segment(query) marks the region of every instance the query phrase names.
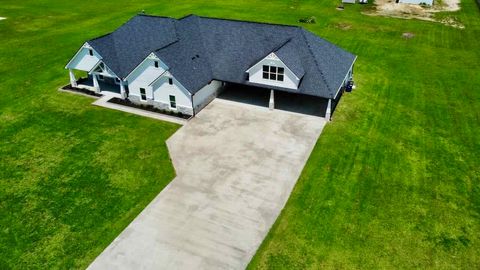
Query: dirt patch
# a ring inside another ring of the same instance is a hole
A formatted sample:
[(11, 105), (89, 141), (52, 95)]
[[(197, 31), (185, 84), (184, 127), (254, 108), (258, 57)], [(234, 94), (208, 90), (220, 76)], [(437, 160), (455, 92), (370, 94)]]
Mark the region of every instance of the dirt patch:
[(409, 32), (406, 32), (402, 34), (402, 37), (405, 39), (410, 39), (414, 37), (415, 36), (414, 34)]
[(463, 24), (455, 17), (451, 16), (445, 17), (441, 19), (436, 19), (434, 14), (440, 12), (451, 12), (458, 11), (460, 8), (459, 4), (460, 0), (435, 0), (433, 6), (400, 3), (396, 3), (395, 0), (375, 0), (375, 8), (363, 13), (367, 15), (380, 16), (384, 16), (407, 19), (416, 19), (439, 22), (457, 28), (464, 28)]
[(347, 30), (351, 29), (352, 25), (347, 23), (337, 23), (339, 24), (335, 24), (334, 27), (342, 30)]

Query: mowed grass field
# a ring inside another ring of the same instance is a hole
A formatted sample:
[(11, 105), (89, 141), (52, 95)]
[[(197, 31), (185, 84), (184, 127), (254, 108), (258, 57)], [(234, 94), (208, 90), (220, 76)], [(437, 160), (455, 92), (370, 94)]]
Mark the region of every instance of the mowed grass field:
[[(324, 268), (357, 269), (394, 268), (479, 269), (480, 262), (480, 12), (473, 0), (464, 0), (461, 12), (437, 16), (455, 16), (466, 28), (458, 29), (431, 22), (364, 16), (361, 11), (369, 6), (347, 6), (345, 11), (336, 10), (337, 1), (220, 1), (113, 1), (3, 0), (0, 6), (0, 17), (7, 17), (0, 24), (0, 269), (18, 269), (85, 268), (175, 175), (164, 142), (179, 126), (91, 106), (92, 99), (58, 92), (57, 87), (68, 82), (68, 73), (62, 68), (85, 40), (110, 32), (142, 9), (151, 14), (178, 17), (192, 13), (200, 15), (288, 24), (297, 24), (300, 17), (316, 16), (318, 23), (304, 27), (358, 55), (355, 73), (357, 90), (344, 96), (334, 116), (334, 120), (323, 132), (284, 210), (249, 266), (253, 269), (313, 269)], [(403, 32), (415, 33), (414, 39), (402, 39)]]

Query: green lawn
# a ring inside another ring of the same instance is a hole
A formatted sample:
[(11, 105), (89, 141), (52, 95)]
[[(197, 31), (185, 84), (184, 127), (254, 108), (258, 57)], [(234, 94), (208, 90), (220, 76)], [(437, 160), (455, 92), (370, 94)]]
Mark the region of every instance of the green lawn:
[[(0, 268), (85, 268), (172, 178), (174, 174), (164, 142), (179, 126), (90, 106), (90, 98), (57, 92), (56, 88), (69, 80), (63, 66), (85, 40), (111, 31), (143, 8), (148, 13), (178, 17), (191, 13), (202, 15), (290, 24), (305, 16), (316, 16), (317, 23), (306, 28), (359, 55), (355, 76), (358, 90), (344, 96), (331, 123), (327, 126), (317, 144), (287, 205), (249, 267), (253, 269), (380, 268), (480, 268), (480, 12), (473, 0), (464, 0), (461, 11), (453, 15), (467, 27), (463, 30), (429, 22), (365, 16), (360, 13), (365, 6), (347, 6), (345, 11), (336, 11), (337, 1), (224, 1), (91, 1), (27, 0), (23, 1), (3, 0), (0, 6), (0, 16), (7, 17), (0, 26)], [(403, 32), (413, 32), (415, 37), (409, 40), (401, 38)]]

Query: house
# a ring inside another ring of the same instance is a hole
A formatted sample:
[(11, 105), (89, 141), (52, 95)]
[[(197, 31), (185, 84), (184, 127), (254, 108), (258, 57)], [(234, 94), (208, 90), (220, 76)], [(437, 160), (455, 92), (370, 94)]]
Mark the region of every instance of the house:
[(411, 4), (421, 5), (425, 5), (432, 6), (433, 4), (433, 0), (396, 0), (396, 3)]
[[(170, 110), (192, 115), (198, 112), (217, 96), (223, 85), (230, 83), (266, 88), (271, 90), (271, 100), (274, 101), (274, 90), (324, 98), (328, 105), (326, 109), (326, 115), (329, 120), (334, 105), (339, 101), (344, 88), (352, 79), (353, 67), (356, 57), (350, 53), (298, 26), (293, 26), (233, 20), (203, 17), (191, 15), (179, 19), (141, 14), (132, 18), (113, 32), (85, 42), (65, 67), (69, 70), (71, 86), (76, 87), (84, 87), (97, 92), (110, 91), (117, 92), (120, 97), (139, 104), (148, 104), (161, 109)], [(74, 70), (79, 70), (88, 74), (88, 79), (77, 81)]]

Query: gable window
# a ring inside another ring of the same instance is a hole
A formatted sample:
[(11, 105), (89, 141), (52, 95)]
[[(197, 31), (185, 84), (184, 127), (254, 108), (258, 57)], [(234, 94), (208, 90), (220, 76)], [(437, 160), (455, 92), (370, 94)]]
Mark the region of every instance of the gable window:
[(147, 99), (146, 96), (146, 92), (144, 88), (140, 88), (140, 90), (141, 100), (145, 101)]
[(91, 49), (89, 49), (89, 55), (92, 56), (93, 56), (93, 50)]
[(262, 78), (265, 79), (279, 81), (284, 81), (284, 68), (282, 67), (277, 67), (273, 66), (263, 65), (263, 67)]
[(176, 97), (172, 95), (169, 95), (170, 104), (170, 108), (176, 108)]
[(168, 81), (171, 86), (173, 83), (173, 79), (171, 78), (170, 77)]
[(158, 69), (159, 65), (158, 61), (154, 61), (154, 65), (156, 69), (157, 67)]

